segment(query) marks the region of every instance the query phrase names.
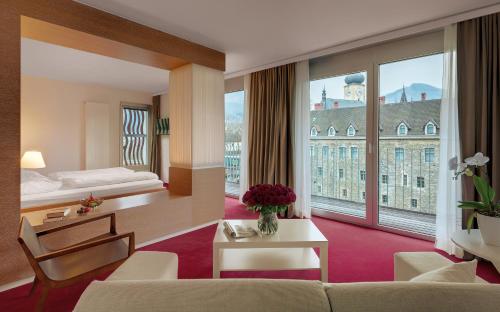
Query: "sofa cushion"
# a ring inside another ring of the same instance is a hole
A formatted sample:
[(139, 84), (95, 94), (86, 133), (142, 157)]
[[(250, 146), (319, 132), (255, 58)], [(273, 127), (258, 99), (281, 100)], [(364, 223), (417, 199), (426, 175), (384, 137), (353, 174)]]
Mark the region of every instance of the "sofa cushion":
[[(424, 273), (444, 267), (455, 263), (440, 254), (435, 252), (400, 252), (394, 254), (394, 281), (408, 281), (413, 278)], [(487, 283), (486, 281), (476, 276), (475, 283)]]
[(94, 281), (83, 293), (74, 310), (78, 312), (141, 311), (187, 311), (230, 311), (247, 312), (254, 311), (265, 312), (270, 311), (304, 312), (308, 311), (321, 312), (330, 311), (330, 306), (322, 284), (316, 281), (241, 279), (220, 279), (218, 280), (125, 281)]
[(415, 277), (410, 280), (412, 282), (444, 282), (467, 283), (474, 283), (476, 275), (477, 260), (458, 263), (454, 263), (445, 267), (430, 271), (422, 274)]
[(496, 312), (500, 306), (500, 285), (490, 284), (464, 283), (431, 283), (389, 282), (381, 282), (379, 283), (350, 283), (325, 285), (327, 294), (334, 312), (398, 312), (402, 311), (409, 312), (418, 312), (422, 311), (431, 312), (468, 312), (472, 311), (483, 312)]
[(164, 280), (177, 279), (178, 265), (178, 258), (177, 254), (168, 252), (142, 251), (137, 251), (131, 256), (105, 280), (109, 281), (114, 280)]

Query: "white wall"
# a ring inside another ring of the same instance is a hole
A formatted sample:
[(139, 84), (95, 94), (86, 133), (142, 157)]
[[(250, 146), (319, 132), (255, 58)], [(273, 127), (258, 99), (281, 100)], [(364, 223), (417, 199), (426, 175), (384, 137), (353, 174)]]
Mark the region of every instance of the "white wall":
[[(169, 159), (169, 135), (162, 135), (161, 138), (161, 178), (163, 181), (168, 183), (170, 162)], [(168, 98), (167, 94), (162, 94), (160, 98), (161, 98), (160, 105), (160, 112), (161, 118), (165, 118), (169, 117), (168, 102)]]
[(152, 96), (148, 93), (116, 89), (97, 85), (68, 82), (30, 76), (22, 76), (21, 81), (21, 152), (31, 149), (40, 150), (43, 154), (47, 167), (39, 172), (44, 173), (65, 170), (80, 170), (85, 169), (85, 161), (84, 102), (90, 102), (107, 103), (110, 108), (110, 142), (116, 142), (108, 147), (112, 166), (119, 166), (120, 160), (120, 102), (147, 104), (152, 104)]

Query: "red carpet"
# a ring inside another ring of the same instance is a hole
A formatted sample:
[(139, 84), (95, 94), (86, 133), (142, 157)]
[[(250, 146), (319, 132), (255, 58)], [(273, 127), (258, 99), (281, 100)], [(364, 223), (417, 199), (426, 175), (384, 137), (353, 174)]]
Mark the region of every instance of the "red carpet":
[[(329, 250), (329, 282), (383, 281), (389, 281), (393, 279), (393, 253), (400, 251), (434, 251), (433, 244), (429, 242), (325, 219), (314, 217), (313, 221), (328, 239), (330, 243)], [(179, 257), (179, 278), (211, 278), (212, 258), (212, 250), (211, 245), (215, 229), (214, 225), (145, 247), (140, 250), (168, 251), (177, 253)], [(32, 311), (39, 293), (27, 298), (27, 294), (31, 285), (26, 285), (4, 292), (0, 294), (0, 311)], [(90, 281), (51, 292), (48, 299), (46, 311), (71, 311), (82, 292)], [(277, 278), (310, 279), (319, 279), (319, 271), (283, 271), (281, 272), (240, 272), (222, 273), (222, 277), (254, 277)], [(236, 200), (228, 198), (226, 202), (226, 219), (249, 219), (256, 218), (255, 214), (249, 212)], [(491, 264), (480, 262), (478, 269), (478, 275), (491, 282), (500, 283), (500, 277)]]

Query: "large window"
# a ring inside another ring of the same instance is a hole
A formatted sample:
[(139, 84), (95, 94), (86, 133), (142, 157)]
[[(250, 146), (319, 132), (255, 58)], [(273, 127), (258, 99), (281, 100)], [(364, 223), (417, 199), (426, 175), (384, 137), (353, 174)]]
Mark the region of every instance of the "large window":
[[(345, 221), (369, 225), (391, 231), (426, 238), (434, 237), (435, 225), (436, 199), (439, 165), (439, 140), (443, 58), (442, 49), (443, 38), (441, 31), (403, 40), (315, 59), (310, 61), (310, 125), (318, 130), (310, 136), (312, 193), (311, 201), (314, 214)], [(328, 146), (328, 158), (320, 151), (324, 145)], [(318, 165), (323, 168), (322, 175), (317, 171)]]
[(146, 105), (122, 105), (122, 153), (121, 151), (122, 165), (127, 167), (142, 166), (148, 166), (149, 126), (149, 107)]
[(225, 169), (226, 193), (236, 196), (239, 195), (240, 171), (241, 140), (243, 127), (244, 101), (244, 91), (238, 91), (225, 94), (225, 152), (224, 157)]

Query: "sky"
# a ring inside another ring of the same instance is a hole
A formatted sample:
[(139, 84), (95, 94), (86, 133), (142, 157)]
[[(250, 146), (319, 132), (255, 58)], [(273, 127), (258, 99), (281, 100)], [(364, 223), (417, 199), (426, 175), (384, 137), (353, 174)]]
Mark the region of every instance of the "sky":
[[(403, 85), (408, 86), (414, 83), (424, 83), (442, 89), (443, 59), (443, 54), (436, 54), (412, 59), (384, 64), (380, 66), (380, 90), (379, 94), (384, 95), (402, 88)], [(345, 84), (344, 79), (346, 75), (311, 81), (310, 90), (311, 103), (317, 103), (321, 101), (321, 93), (324, 86), (326, 88), (328, 98), (343, 98), (343, 88)], [(362, 72), (365, 76), (365, 85), (366, 83), (366, 72)]]

